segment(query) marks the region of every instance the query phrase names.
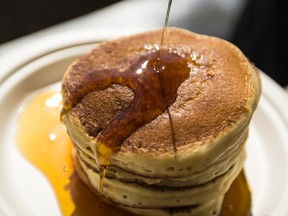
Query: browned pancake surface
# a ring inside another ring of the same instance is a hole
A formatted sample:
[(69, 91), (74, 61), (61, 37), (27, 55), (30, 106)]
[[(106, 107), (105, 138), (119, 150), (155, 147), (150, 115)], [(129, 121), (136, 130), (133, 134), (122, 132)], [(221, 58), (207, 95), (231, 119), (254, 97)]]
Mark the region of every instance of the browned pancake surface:
[[(238, 48), (223, 40), (207, 36), (198, 35), (185, 30), (174, 28), (169, 28), (166, 35), (165, 44), (191, 54), (192, 60), (190, 76), (178, 89), (178, 96), (175, 102), (170, 108), (176, 136), (177, 146), (182, 148), (197, 149), (205, 142), (213, 139), (233, 126), (241, 117), (245, 113), (252, 110), (253, 105), (249, 104), (254, 92), (254, 87), (251, 77), (254, 69)], [(147, 52), (147, 48), (159, 43), (161, 36), (161, 30), (157, 30), (105, 42), (97, 46), (94, 50), (78, 59), (69, 69), (63, 78), (62, 89), (64, 108), (70, 110), (69, 115), (78, 120), (90, 136), (96, 137), (99, 132), (108, 125), (112, 119), (128, 107), (134, 95), (131, 90), (125, 87), (115, 85), (102, 91), (92, 92), (80, 101), (74, 98), (78, 90), (88, 87), (82, 85), (84, 76), (96, 70), (106, 69), (123, 72), (141, 56)], [(173, 153), (170, 124), (167, 113), (163, 114), (131, 135), (122, 145), (121, 152), (147, 153), (164, 154), (169, 152)]]

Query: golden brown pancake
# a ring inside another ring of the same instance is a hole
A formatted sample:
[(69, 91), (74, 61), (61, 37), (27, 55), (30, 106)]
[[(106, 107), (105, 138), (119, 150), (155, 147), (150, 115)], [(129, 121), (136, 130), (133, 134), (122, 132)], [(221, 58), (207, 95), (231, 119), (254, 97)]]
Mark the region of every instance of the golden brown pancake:
[[(161, 48), (180, 56), (184, 53), (189, 59), (189, 76), (177, 89), (177, 97), (169, 107), (170, 114), (172, 118), (176, 143), (171, 136), (171, 126), (167, 110), (134, 132), (121, 143), (121, 148), (112, 157), (105, 182), (103, 195), (114, 203), (132, 212), (148, 215), (151, 209), (158, 209), (158, 215), (167, 215), (167, 209), (187, 208), (189, 213), (181, 211), (178, 215), (198, 215), (219, 214), (224, 194), (243, 167), (245, 156), (245, 142), (247, 138), (249, 124), (260, 97), (261, 88), (258, 69), (252, 65), (238, 48), (230, 43), (218, 38), (196, 34), (186, 30), (175, 28), (168, 28), (166, 34), (165, 45)], [(161, 38), (161, 30), (155, 30), (112, 40), (101, 43), (90, 52), (76, 60), (68, 69), (62, 81), (63, 109), (62, 119), (77, 150), (77, 159), (85, 175), (80, 175), (95, 191), (99, 191), (99, 166), (96, 162), (96, 154), (97, 138), (111, 123), (115, 118), (128, 109), (135, 96), (135, 92), (126, 86), (114, 84), (100, 90), (94, 91), (93, 77), (97, 71), (112, 71), (116, 73), (124, 73), (143, 56), (150, 52), (156, 52)], [(173, 144), (178, 148), (176, 154)]]

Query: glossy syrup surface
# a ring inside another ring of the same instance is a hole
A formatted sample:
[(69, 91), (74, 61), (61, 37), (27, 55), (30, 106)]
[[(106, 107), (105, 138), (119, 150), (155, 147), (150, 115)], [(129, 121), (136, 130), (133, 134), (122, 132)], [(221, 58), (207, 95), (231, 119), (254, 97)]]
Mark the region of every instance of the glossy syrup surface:
[(61, 100), (61, 95), (56, 93), (44, 93), (35, 98), (25, 109), (22, 114), (20, 119), (18, 132), (17, 136), (18, 146), (23, 155), (46, 176), (47, 176), (57, 196), (58, 200), (60, 206), (65, 206), (62, 213), (66, 215), (71, 215), (69, 211), (73, 208), (73, 204), (70, 199), (71, 198), (69, 192), (63, 189), (71, 183), (71, 176), (74, 171), (70, 154), (72, 149), (67, 133), (63, 125), (59, 123), (59, 107)]
[[(73, 162), (71, 157), (72, 145), (63, 125), (59, 121), (59, 106), (61, 98), (60, 94), (56, 92), (45, 92), (36, 96), (25, 108), (20, 117), (18, 132), (17, 136), (18, 146), (23, 155), (42, 173), (46, 176), (52, 187), (56, 195), (59, 207), (63, 216), (72, 216), (121, 216), (130, 215), (118, 210), (115, 207), (104, 204), (80, 179), (75, 172), (73, 166)], [(243, 171), (241, 172), (225, 196), (222, 213), (221, 216), (244, 216), (249, 215), (251, 207), (251, 194)]]

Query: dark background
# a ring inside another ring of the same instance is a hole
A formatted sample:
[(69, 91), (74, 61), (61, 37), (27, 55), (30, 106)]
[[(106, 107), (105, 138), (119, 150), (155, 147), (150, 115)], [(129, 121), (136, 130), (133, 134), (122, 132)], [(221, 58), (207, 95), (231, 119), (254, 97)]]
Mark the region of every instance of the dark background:
[[(286, 60), (288, 63), (288, 26), (287, 21), (288, 15), (286, 6), (287, 2), (283, 0), (248, 0), (244, 11), (234, 28), (233, 35), (229, 40), (237, 45), (252, 62), (263, 71), (271, 77), (282, 86), (288, 86), (288, 70)], [(19, 37), (42, 29), (53, 25), (99, 9), (119, 1), (119, 0), (55, 0), (0, 0), (0, 44)]]
[(237, 45), (251, 61), (255, 63), (260, 69), (266, 73), (281, 85), (284, 86), (288, 86), (288, 24), (287, 19), (288, 21), (287, 1), (283, 0), (249, 0), (243, 13), (235, 28), (234, 35), (231, 39), (233, 43)]
[(118, 2), (121, 0), (51, 0), (0, 0), (0, 44), (19, 37), (42, 29), (53, 25), (79, 16), (93, 11), (104, 7), (116, 2)]

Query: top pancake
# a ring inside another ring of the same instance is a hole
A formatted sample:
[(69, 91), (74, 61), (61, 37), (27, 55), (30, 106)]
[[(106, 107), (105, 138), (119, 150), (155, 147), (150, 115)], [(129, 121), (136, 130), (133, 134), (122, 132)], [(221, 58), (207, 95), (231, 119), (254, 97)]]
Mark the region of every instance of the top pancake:
[[(177, 91), (178, 95), (175, 102), (169, 108), (174, 124), (178, 157), (174, 158), (170, 124), (167, 111), (151, 122), (140, 128), (123, 142), (120, 152), (114, 158), (115, 163), (126, 161), (136, 167), (138, 163), (144, 162), (156, 167), (162, 163), (171, 163), (171, 160), (183, 161), (187, 163), (203, 161), (200, 156), (205, 155), (207, 164), (212, 163), (228, 149), (232, 147), (246, 131), (259, 99), (261, 88), (258, 70), (252, 65), (238, 48), (232, 44), (219, 38), (196, 34), (186, 30), (175, 28), (168, 28), (165, 39), (165, 47), (171, 47), (176, 50), (190, 54), (192, 60), (190, 77), (181, 84)], [(102, 69), (123, 72), (149, 50), (157, 47), (161, 38), (162, 30), (154, 30), (101, 43), (89, 53), (79, 58), (69, 67), (62, 81), (62, 89), (64, 114), (63, 119), (72, 140), (78, 145), (88, 146), (94, 152), (95, 140), (99, 132), (108, 125), (111, 120), (128, 107), (134, 96), (133, 92), (129, 88), (117, 85), (112, 86), (104, 90), (91, 92), (83, 98), (78, 98), (78, 92), (90, 86), (87, 78), (93, 71)]]

